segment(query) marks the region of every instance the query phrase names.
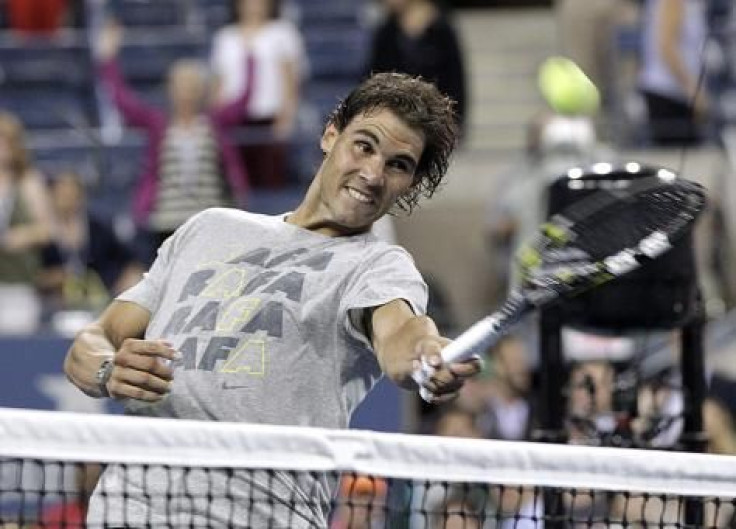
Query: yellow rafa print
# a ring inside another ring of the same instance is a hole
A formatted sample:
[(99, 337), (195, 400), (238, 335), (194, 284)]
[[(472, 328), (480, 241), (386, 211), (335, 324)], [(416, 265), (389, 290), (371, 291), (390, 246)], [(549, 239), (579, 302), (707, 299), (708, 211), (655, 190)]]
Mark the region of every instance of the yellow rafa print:
[(230, 267), (211, 281), (201, 295), (203, 297), (225, 299), (236, 297), (242, 292), (246, 284), (248, 275), (245, 270), (234, 267)]
[(231, 351), (226, 362), (221, 367), (220, 372), (225, 373), (245, 373), (254, 376), (265, 376), (266, 345), (263, 339), (254, 338), (241, 343), (238, 348)]
[(259, 307), (261, 300), (257, 298), (240, 298), (227, 305), (219, 318), (215, 330), (218, 332), (232, 332), (241, 327), (252, 318), (255, 312)]

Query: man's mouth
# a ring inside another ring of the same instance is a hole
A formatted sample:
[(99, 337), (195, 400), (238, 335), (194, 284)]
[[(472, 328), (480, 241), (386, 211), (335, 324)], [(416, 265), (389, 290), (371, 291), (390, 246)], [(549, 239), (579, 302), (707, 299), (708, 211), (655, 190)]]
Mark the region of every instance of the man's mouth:
[(368, 194), (351, 187), (348, 187), (347, 190), (350, 196), (357, 201), (362, 202), (360, 203), (370, 204), (374, 202), (373, 197)]

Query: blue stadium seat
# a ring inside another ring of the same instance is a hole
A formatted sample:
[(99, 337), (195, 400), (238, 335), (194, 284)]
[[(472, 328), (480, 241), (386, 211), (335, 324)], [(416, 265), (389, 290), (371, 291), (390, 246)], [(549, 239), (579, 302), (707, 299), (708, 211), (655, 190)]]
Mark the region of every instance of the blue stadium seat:
[(105, 147), (104, 154), (104, 170), (102, 182), (105, 187), (116, 190), (123, 190), (129, 193), (140, 177), (143, 166), (144, 149), (144, 137), (134, 132), (126, 134), (127, 138), (136, 138), (135, 142), (126, 141), (125, 143), (118, 145)]
[(362, 76), (366, 65), (369, 42), (369, 36), (368, 32), (356, 26), (346, 26), (340, 29), (334, 28), (327, 30), (320, 28), (304, 29), (304, 38), (310, 63), (310, 73), (313, 80), (331, 78), (355, 80)]
[(342, 79), (344, 80), (332, 80), (312, 81), (304, 88), (303, 97), (305, 104), (312, 105), (318, 116), (320, 122), (324, 122), (328, 115), (335, 107), (357, 84), (357, 80)]
[(19, 86), (58, 84), (81, 87), (89, 83), (90, 77), (90, 59), (88, 51), (81, 47), (63, 47), (51, 44), (34, 43), (16, 47), (0, 47), (0, 84)]
[(54, 178), (64, 171), (73, 171), (85, 177), (90, 177), (97, 172), (98, 159), (94, 147), (90, 144), (71, 147), (49, 147), (32, 149), (31, 153), (35, 166), (39, 168), (43, 174), (50, 178)]
[(68, 128), (74, 123), (81, 121), (87, 123), (91, 121), (92, 110), (89, 99), (72, 90), (62, 90), (51, 88), (15, 88), (11, 89), (7, 88), (0, 89), (0, 108), (15, 114), (30, 129), (45, 129)]
[(112, 2), (111, 11), (120, 22), (126, 26), (174, 26), (184, 23), (185, 11), (182, 7), (182, 2), (175, 0), (153, 0), (149, 1), (135, 0), (116, 0)]
[[(90, 184), (93, 195), (93, 208), (110, 216), (127, 213), (135, 184), (140, 176), (144, 151), (142, 138), (133, 132), (125, 136), (124, 143), (120, 145), (106, 146), (97, 141), (82, 142), (76, 145), (37, 148), (32, 151), (35, 165), (49, 178), (53, 178), (65, 170), (73, 170), (79, 174)], [(42, 143), (49, 145), (48, 138)]]
[(314, 25), (331, 26), (333, 27), (343, 25), (358, 25), (363, 7), (363, 0), (294, 0), (293, 2), (298, 12), (299, 22), (302, 27), (307, 28)]
[(152, 45), (145, 45), (126, 46), (122, 49), (120, 61), (127, 79), (132, 82), (139, 81), (162, 82), (166, 77), (168, 68), (175, 60), (183, 58), (204, 59), (206, 55), (206, 45), (202, 42), (192, 40), (191, 42), (171, 43)]
[(229, 23), (234, 15), (231, 12), (231, 0), (197, 0), (196, 7), (198, 14), (198, 21), (212, 30), (219, 28)]
[[(108, 146), (104, 148), (103, 158), (104, 162), (101, 166), (100, 177), (95, 194), (96, 205), (104, 210), (111, 216), (121, 215), (129, 212), (131, 200), (133, 196), (135, 187), (141, 175), (145, 151), (142, 137), (135, 133), (127, 133), (123, 144), (112, 146)], [(136, 138), (132, 143), (129, 138)]]
[(132, 85), (135, 91), (141, 99), (161, 110), (167, 110), (168, 106), (168, 100), (167, 87), (164, 79), (157, 82), (137, 82)]

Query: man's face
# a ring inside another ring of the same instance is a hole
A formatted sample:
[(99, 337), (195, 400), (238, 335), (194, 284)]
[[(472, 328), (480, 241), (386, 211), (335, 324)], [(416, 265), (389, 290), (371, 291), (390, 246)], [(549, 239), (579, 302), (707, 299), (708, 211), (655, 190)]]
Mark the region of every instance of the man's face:
[(263, 21), (268, 19), (272, 8), (272, 0), (240, 0), (238, 8), (239, 16), (241, 21)]
[(177, 111), (181, 111), (198, 112), (201, 108), (205, 93), (205, 81), (201, 72), (194, 66), (187, 64), (178, 64), (173, 67), (169, 77), (168, 91), (172, 106)]
[(64, 214), (71, 214), (79, 212), (82, 208), (84, 204), (84, 191), (82, 185), (76, 177), (70, 174), (63, 174), (57, 178), (51, 191), (52, 200), (57, 211)]
[(317, 226), (324, 227), (326, 232), (332, 235), (359, 233), (368, 230), (374, 222), (389, 211), (399, 197), (411, 188), (417, 167), (425, 145), (423, 133), (411, 128), (389, 110), (380, 109), (367, 114), (356, 116), (343, 131), (339, 131), (332, 125), (328, 126), (321, 140), (321, 146), (326, 156), (318, 174), (316, 183), (319, 187), (319, 202), (314, 213)]

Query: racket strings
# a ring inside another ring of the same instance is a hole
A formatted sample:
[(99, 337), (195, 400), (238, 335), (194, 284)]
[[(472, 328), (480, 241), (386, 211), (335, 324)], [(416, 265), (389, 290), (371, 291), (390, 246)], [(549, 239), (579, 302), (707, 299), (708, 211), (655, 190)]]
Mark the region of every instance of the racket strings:
[(575, 234), (573, 244), (586, 252), (595, 260), (599, 260), (629, 247), (633, 247), (654, 231), (662, 231), (670, 236), (690, 225), (691, 220), (700, 211), (699, 203), (691, 198), (692, 194), (687, 188), (672, 187), (664, 190), (657, 190), (642, 194), (625, 201), (616, 201), (580, 220), (568, 229)]

